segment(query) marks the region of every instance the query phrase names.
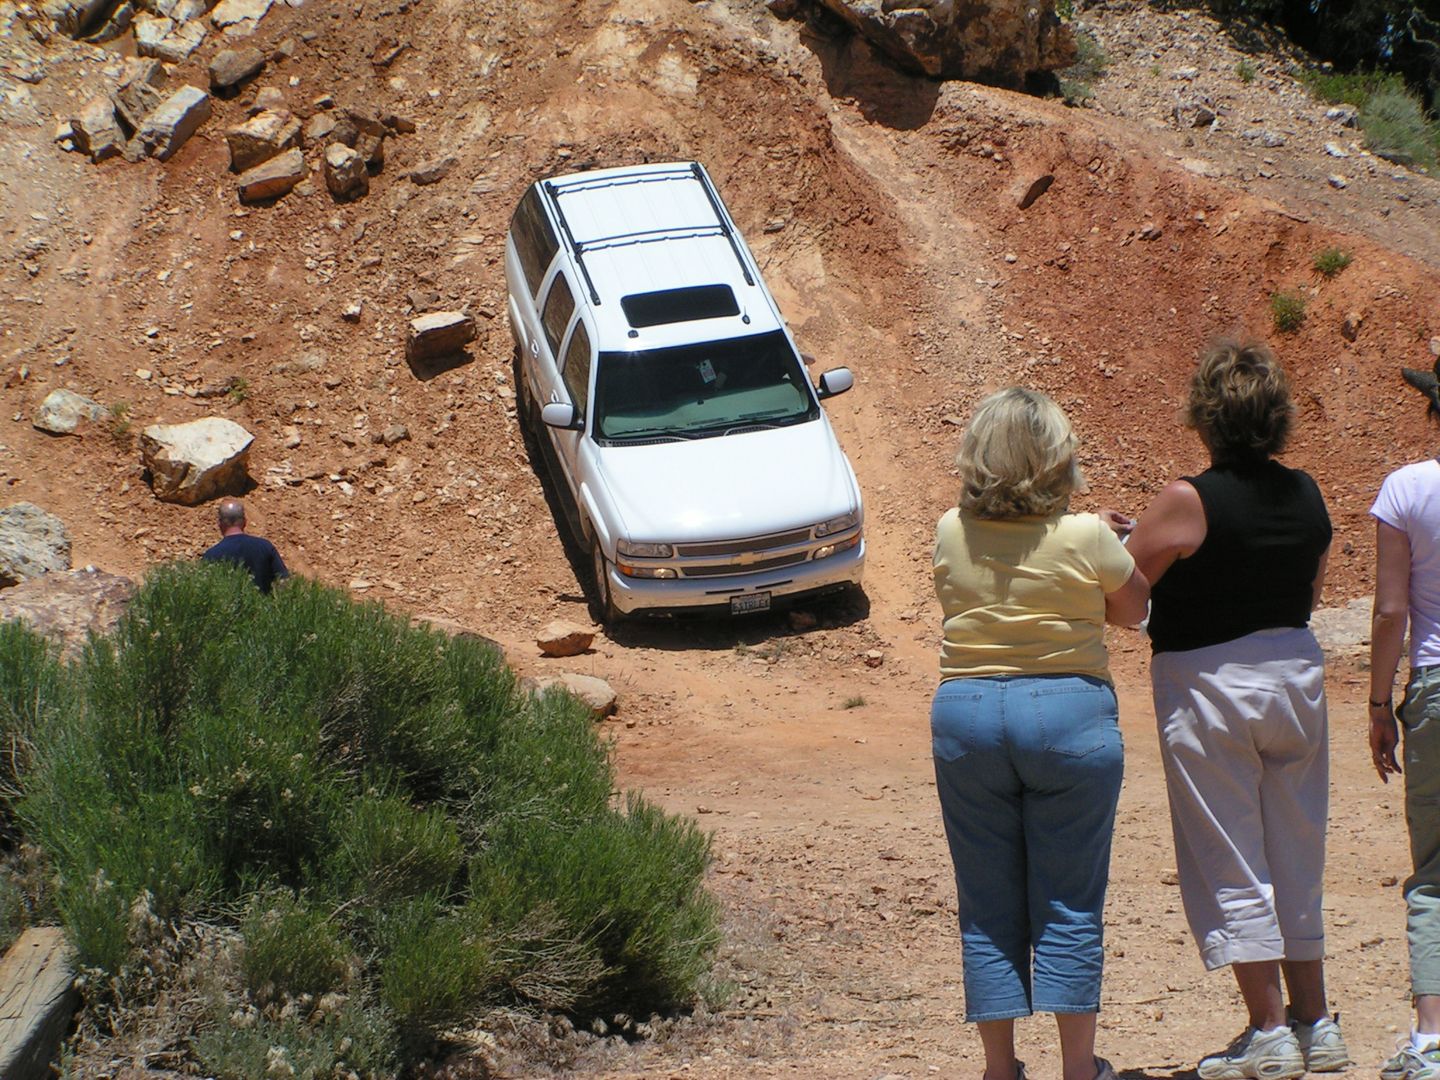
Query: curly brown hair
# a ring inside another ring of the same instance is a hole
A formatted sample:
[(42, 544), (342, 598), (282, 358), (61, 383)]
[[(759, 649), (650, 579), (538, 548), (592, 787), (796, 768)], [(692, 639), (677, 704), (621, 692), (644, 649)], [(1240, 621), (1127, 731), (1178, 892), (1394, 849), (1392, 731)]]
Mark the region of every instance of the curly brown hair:
[(1294, 411), (1287, 378), (1273, 352), (1264, 343), (1223, 340), (1210, 344), (1202, 354), (1192, 379), (1186, 421), (1199, 432), (1216, 460), (1262, 460), (1282, 451), (1290, 434)]

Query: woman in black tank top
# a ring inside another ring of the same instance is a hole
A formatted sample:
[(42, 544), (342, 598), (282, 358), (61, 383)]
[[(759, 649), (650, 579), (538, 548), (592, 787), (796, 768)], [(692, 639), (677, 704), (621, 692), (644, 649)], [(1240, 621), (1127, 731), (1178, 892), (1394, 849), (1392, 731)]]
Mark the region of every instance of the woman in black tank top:
[(1272, 460), (1285, 444), (1294, 414), (1284, 373), (1268, 347), (1223, 342), (1206, 349), (1192, 380), (1187, 417), (1210, 455), (1210, 468), (1167, 484), (1143, 515), (1129, 538), (1129, 550), (1152, 585), (1152, 683), (1171, 808), (1182, 897), (1190, 926), (1208, 969), (1231, 965), (1249, 1013), (1249, 1026), (1227, 1049), (1200, 1060), (1201, 1080), (1279, 1079), (1344, 1068), (1350, 1061), (1338, 1026), (1329, 1014), (1324, 985), (1321, 899), (1328, 792), (1328, 736), (1323, 683), (1323, 659), (1307, 625), (1323, 581), (1332, 530), (1323, 499), (1312, 477)]

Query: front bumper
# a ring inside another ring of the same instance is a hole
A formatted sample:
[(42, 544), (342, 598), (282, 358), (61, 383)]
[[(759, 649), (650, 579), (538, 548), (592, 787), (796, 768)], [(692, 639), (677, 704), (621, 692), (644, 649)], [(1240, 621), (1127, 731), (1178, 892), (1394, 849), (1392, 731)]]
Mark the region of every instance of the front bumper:
[(665, 580), (629, 578), (619, 574), (611, 564), (607, 564), (611, 597), (616, 608), (624, 614), (671, 611), (729, 611), (732, 597), (767, 592), (775, 600), (834, 590), (848, 584), (860, 584), (865, 556), (864, 538), (856, 547), (829, 557), (779, 569), (740, 575)]

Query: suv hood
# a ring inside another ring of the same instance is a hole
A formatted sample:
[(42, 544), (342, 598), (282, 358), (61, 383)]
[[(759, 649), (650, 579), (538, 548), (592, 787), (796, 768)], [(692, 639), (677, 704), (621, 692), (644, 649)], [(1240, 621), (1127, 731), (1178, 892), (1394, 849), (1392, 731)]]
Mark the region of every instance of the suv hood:
[(792, 426), (688, 441), (596, 448), (598, 471), (609, 491), (629, 540), (673, 543), (744, 538), (812, 525), (859, 508), (860, 500), (851, 470), (824, 418)]

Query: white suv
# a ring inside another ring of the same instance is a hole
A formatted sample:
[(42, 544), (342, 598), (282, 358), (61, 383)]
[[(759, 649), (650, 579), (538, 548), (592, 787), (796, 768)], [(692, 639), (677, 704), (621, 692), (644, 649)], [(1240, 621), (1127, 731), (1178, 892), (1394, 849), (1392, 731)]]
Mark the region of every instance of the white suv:
[(535, 427), (553, 471), (573, 502), (567, 509), (594, 562), (596, 612), (606, 620), (643, 611), (707, 609), (737, 613), (768, 610), (773, 599), (823, 592), (860, 582), (864, 560), (863, 511), (858, 484), (819, 403), (854, 384), (847, 368), (829, 370), (812, 387), (797, 349), (748, 249), (703, 168), (697, 163), (666, 163), (584, 172), (537, 182), (527, 190), (509, 226), (505, 263), (522, 414)]

